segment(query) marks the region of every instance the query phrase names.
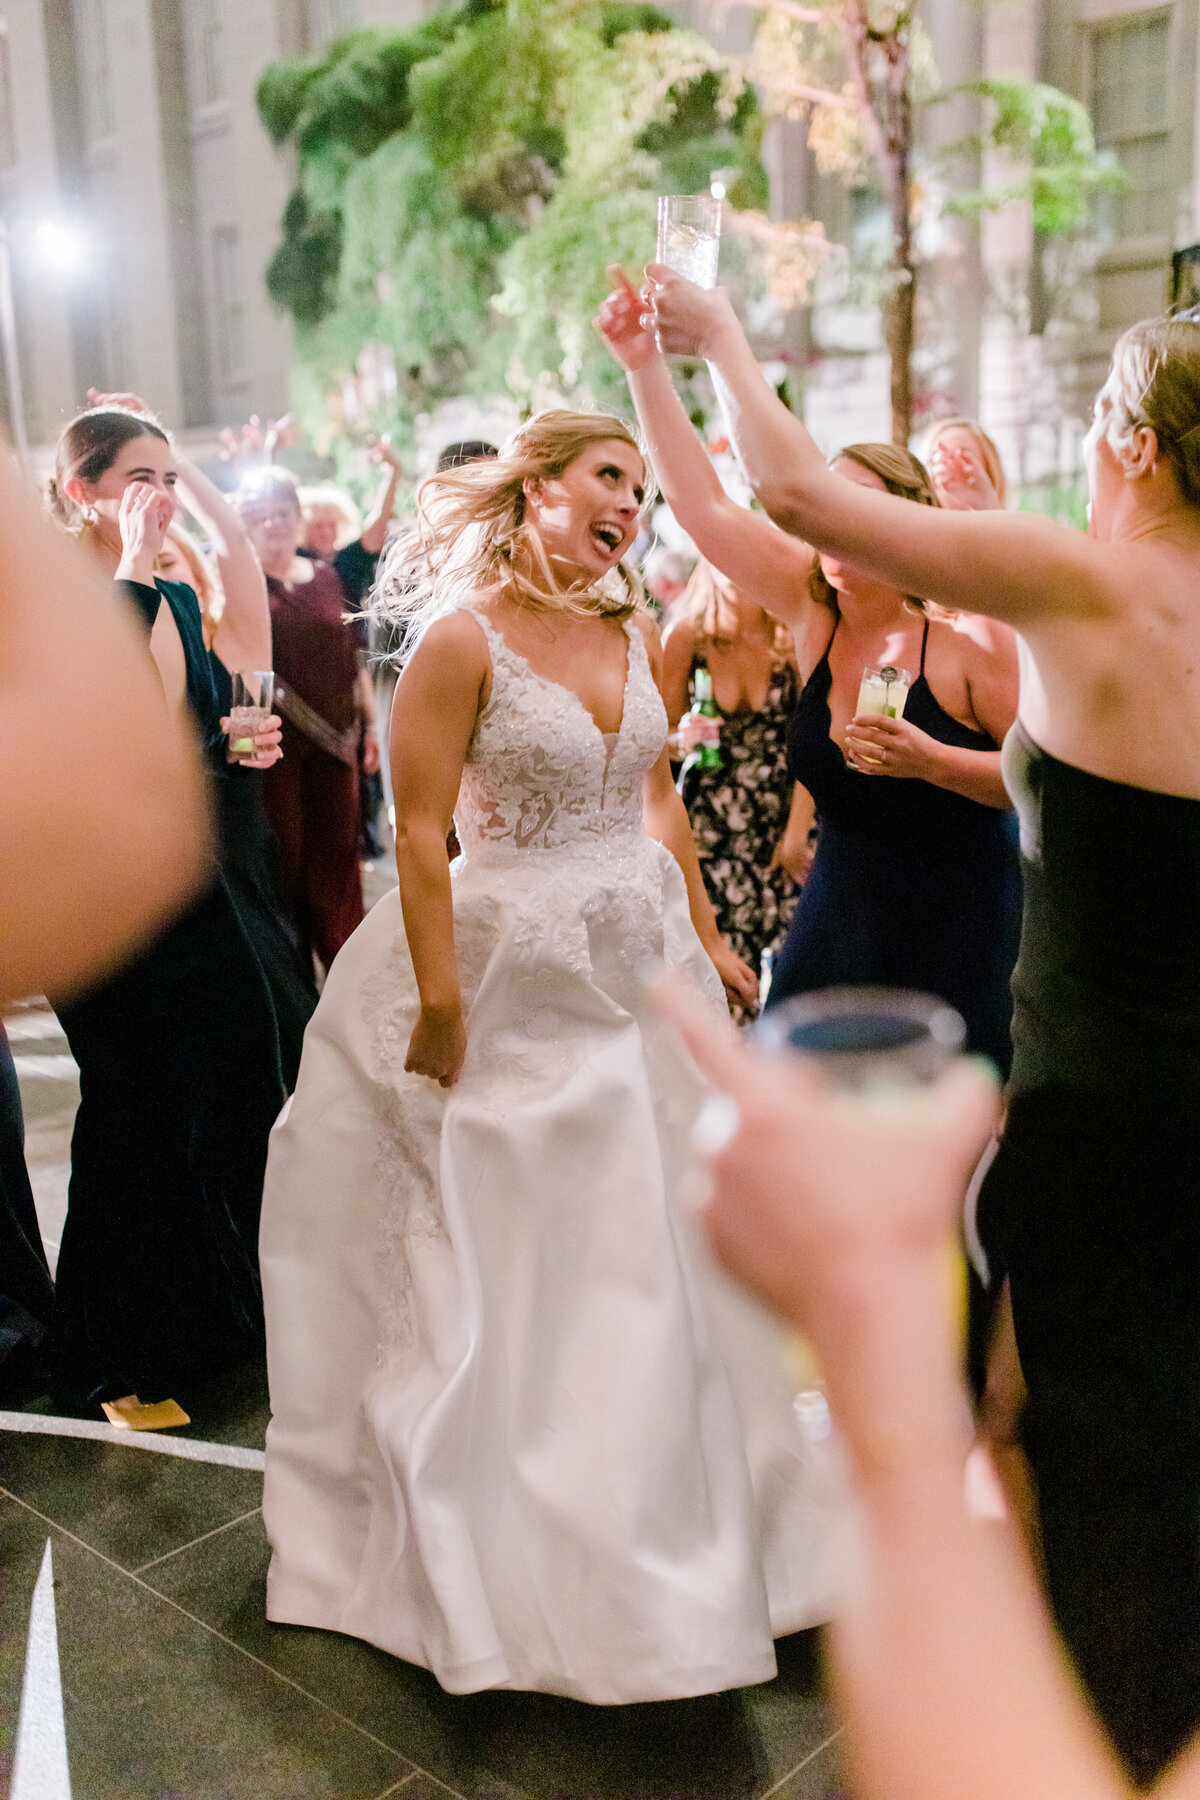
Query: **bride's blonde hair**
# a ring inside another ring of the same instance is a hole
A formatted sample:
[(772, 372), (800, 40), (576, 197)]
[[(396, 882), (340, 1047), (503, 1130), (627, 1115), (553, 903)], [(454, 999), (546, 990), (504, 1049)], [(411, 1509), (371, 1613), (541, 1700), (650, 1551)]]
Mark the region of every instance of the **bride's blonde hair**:
[(617, 439), (634, 449), (647, 467), (644, 450), (630, 427), (616, 415), (555, 409), (533, 416), (510, 437), (498, 455), (434, 473), (418, 488), (416, 529), (399, 540), (387, 558), (370, 610), (383, 623), (407, 627), (406, 636), (416, 635), (431, 620), (488, 592), (530, 609), (626, 618), (643, 603), (641, 579), (622, 563), (601, 581), (563, 584), (556, 575), (536, 527), (528, 516), (524, 485), (529, 480), (554, 480), (593, 444)]

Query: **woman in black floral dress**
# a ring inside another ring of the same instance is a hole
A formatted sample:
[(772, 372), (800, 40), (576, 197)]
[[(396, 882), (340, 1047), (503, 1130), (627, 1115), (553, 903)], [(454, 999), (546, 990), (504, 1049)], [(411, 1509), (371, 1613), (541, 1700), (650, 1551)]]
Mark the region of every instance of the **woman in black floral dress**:
[[(664, 693), (673, 730), (683, 720), (678, 742), (686, 757), (679, 782), (696, 841), (703, 877), (721, 929), (749, 965), (760, 972), (764, 953), (775, 949), (786, 934), (806, 865), (811, 803), (788, 775), (785, 734), (799, 687), (790, 636), (750, 597), (742, 593), (706, 562), (701, 560), (673, 614), (664, 637)], [(721, 765), (710, 770), (699, 765), (694, 717), (684, 717), (694, 699), (694, 674), (707, 667), (719, 716)]]

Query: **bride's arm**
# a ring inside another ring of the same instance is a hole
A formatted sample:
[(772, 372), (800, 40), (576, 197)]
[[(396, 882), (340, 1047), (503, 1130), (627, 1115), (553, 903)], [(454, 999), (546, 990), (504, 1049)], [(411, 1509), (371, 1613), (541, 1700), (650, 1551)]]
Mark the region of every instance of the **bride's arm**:
[[(676, 858), (685, 879), (692, 922), (732, 1001), (753, 1007), (758, 1001), (758, 983), (756, 975), (722, 938), (703, 882), (695, 843), (685, 807), (672, 778), (667, 746), (645, 778), (643, 792), (643, 817), (646, 834), (662, 843)], [(661, 641), (654, 625), (639, 617), (654, 678), (661, 691), (663, 678)]]
[(813, 559), (806, 545), (729, 497), (676, 392), (673, 378), (652, 333), (641, 324), (644, 304), (618, 266), (608, 270), (617, 285), (600, 309), (598, 325), (614, 357), (624, 368), (658, 483), (675, 518), (709, 562), (757, 599), (767, 611), (799, 633), (810, 622), (814, 607), (807, 588)]
[(459, 1076), (466, 1045), (454, 935), (452, 895), (446, 844), (465, 760), (491, 667), (479, 626), (463, 613), (453, 613), (430, 626), (407, 664), (395, 691), (389, 741), (396, 816), (395, 853), (405, 927), (422, 1008), (408, 1046), (405, 1068), (452, 1086)]

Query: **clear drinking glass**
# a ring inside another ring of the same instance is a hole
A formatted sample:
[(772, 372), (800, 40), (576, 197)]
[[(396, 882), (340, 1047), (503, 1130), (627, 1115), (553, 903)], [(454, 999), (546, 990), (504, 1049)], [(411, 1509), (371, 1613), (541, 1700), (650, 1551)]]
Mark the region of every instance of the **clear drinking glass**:
[(232, 759), (239, 762), (252, 761), (255, 754), (254, 733), (260, 730), (271, 713), (274, 684), (274, 671), (243, 671), (232, 676), (232, 702), (229, 715), (229, 753)]
[(760, 1047), (772, 1052), (795, 1052), (815, 1056), (838, 1089), (872, 1098), (891, 1096), (934, 1081), (965, 1046), (966, 1028), (960, 1013), (936, 997), (901, 989), (845, 987), (794, 996), (763, 1015), (752, 1028)]
[(855, 714), (866, 714), (902, 719), (912, 677), (907, 670), (890, 665), (880, 667), (868, 666), (863, 671)]
[(658, 201), (658, 229), (656, 259), (703, 288), (713, 288), (716, 284), (718, 268), (722, 201), (711, 194), (661, 196)]

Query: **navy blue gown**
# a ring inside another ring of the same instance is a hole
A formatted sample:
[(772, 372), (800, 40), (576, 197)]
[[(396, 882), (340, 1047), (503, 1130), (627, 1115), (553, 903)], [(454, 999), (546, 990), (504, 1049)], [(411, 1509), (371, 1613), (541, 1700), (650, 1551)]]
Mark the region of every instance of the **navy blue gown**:
[[(256, 1242), (268, 1134), (285, 1098), (278, 1030), (268, 983), (229, 887), (216, 869), (211, 883), (186, 911), (114, 976), (57, 1009), (80, 1072), (81, 1100), (74, 1129), (69, 1201), (57, 1268), (52, 1348), (53, 1393), (58, 1410), (93, 1414), (101, 1400), (136, 1392), (143, 1401), (185, 1396), (260, 1345), (264, 1329)], [(169, 605), (185, 649), (188, 703), (218, 783), (226, 776), (219, 706), (195, 594), (183, 584), (160, 582), (156, 589), (124, 584), (149, 627), (162, 603)]]
[[(784, 946), (776, 958), (768, 1007), (796, 994), (844, 984), (903, 987), (937, 995), (955, 1007), (967, 1022), (968, 1049), (988, 1055), (1004, 1075), (1011, 1064), (1011, 978), (1020, 933), (1021, 881), (1014, 815), (913, 778), (872, 777), (852, 769), (831, 737), (829, 645), (799, 697), (788, 729), (789, 773), (814, 796), (819, 829), (817, 850)], [(919, 673), (907, 696), (904, 718), (940, 742), (983, 752), (999, 748), (992, 738), (953, 719), (936, 701), (925, 675), (927, 620)]]

